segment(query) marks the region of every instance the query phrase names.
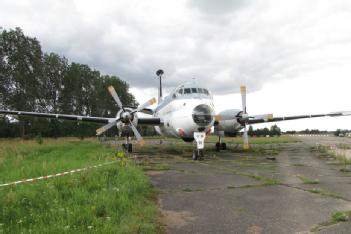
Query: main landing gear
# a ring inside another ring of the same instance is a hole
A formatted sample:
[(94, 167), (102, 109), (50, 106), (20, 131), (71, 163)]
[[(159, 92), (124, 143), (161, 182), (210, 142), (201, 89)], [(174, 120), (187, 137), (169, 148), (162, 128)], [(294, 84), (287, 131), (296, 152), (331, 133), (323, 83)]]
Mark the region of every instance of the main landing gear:
[(218, 151), (222, 150), (226, 150), (227, 149), (226, 144), (227, 143), (221, 142), (221, 136), (219, 136), (219, 139), (217, 143), (216, 141), (216, 151), (220, 152)]
[(126, 138), (126, 143), (123, 143), (122, 145), (125, 150), (129, 153), (132, 153), (132, 146), (131, 139), (128, 135)]
[(193, 153), (193, 160), (203, 160), (204, 158), (204, 141), (206, 136), (205, 132), (194, 132), (194, 138), (197, 144), (197, 148)]

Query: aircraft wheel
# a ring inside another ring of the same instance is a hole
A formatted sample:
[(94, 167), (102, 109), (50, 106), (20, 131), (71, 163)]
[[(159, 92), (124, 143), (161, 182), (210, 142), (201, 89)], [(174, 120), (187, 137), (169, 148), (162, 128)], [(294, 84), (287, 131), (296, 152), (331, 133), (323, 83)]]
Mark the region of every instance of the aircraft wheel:
[(128, 144), (128, 152), (131, 153), (132, 153), (132, 144), (130, 144), (132, 143)]
[(217, 142), (216, 145), (216, 151), (219, 152), (221, 148), (221, 146), (219, 142)]
[(199, 150), (198, 160), (204, 160), (204, 154), (203, 150)]
[(197, 150), (194, 150), (193, 155), (192, 156), (193, 160), (198, 160), (198, 155), (199, 157)]
[(226, 150), (227, 148), (226, 147), (226, 143), (221, 143), (221, 148), (222, 150)]

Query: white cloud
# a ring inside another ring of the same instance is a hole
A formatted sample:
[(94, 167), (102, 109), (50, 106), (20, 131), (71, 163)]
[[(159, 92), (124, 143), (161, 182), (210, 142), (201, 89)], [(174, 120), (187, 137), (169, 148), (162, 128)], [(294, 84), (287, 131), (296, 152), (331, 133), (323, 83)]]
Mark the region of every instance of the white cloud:
[[(283, 90), (279, 99), (273, 102), (282, 104), (281, 100), (290, 88), (288, 78), (296, 86), (312, 85), (309, 88), (316, 98), (315, 102), (320, 104), (330, 84), (334, 82), (335, 74), (341, 77), (338, 81), (340, 86), (345, 87), (350, 85), (348, 80), (351, 74), (351, 28), (347, 22), (351, 22), (351, 2), (342, 0), (330, 1), (325, 0), (295, 1), (222, 1), (198, 0), (164, 1), (160, 0), (142, 1), (131, 0), (120, 1), (46, 0), (20, 0), (16, 1), (2, 0), (0, 11), (0, 23), (6, 28), (21, 27), (25, 33), (38, 38), (42, 42), (43, 50), (56, 52), (67, 57), (72, 61), (86, 63), (104, 73), (115, 74), (128, 82), (135, 90), (150, 89), (156, 86), (155, 71), (160, 68), (165, 69), (164, 86), (169, 88), (194, 77), (208, 85), (215, 94), (223, 95), (238, 92), (240, 84), (244, 83), (253, 91), (262, 90), (262, 95), (269, 90), (267, 84), (279, 83), (279, 89)], [(334, 90), (329, 92), (332, 102), (339, 102), (347, 108), (348, 101), (336, 99), (338, 91)], [(299, 106), (279, 107), (283, 110), (295, 113), (305, 105), (300, 102)], [(319, 86), (321, 80), (325, 82), (326, 86)], [(311, 74), (319, 74), (317, 79)]]

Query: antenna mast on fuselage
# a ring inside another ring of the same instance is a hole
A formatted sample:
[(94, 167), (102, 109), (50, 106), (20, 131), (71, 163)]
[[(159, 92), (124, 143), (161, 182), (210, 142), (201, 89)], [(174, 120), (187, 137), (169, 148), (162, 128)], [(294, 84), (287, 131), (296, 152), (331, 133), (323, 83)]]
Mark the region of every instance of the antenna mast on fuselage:
[(156, 75), (158, 76), (159, 80), (159, 93), (158, 102), (161, 102), (162, 100), (162, 76), (164, 73), (165, 72), (161, 69), (159, 69), (158, 71), (157, 69)]

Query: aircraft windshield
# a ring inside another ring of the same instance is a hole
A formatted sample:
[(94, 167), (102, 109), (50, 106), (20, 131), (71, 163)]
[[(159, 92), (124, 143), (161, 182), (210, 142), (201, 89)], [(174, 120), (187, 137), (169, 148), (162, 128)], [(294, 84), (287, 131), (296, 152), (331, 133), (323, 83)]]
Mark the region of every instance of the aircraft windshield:
[(184, 94), (190, 94), (191, 93), (191, 89), (189, 88), (185, 88), (184, 90)]
[(181, 88), (176, 91), (176, 96), (186, 95), (200, 93), (198, 94), (206, 95), (206, 96), (210, 95), (208, 90), (204, 88)]

